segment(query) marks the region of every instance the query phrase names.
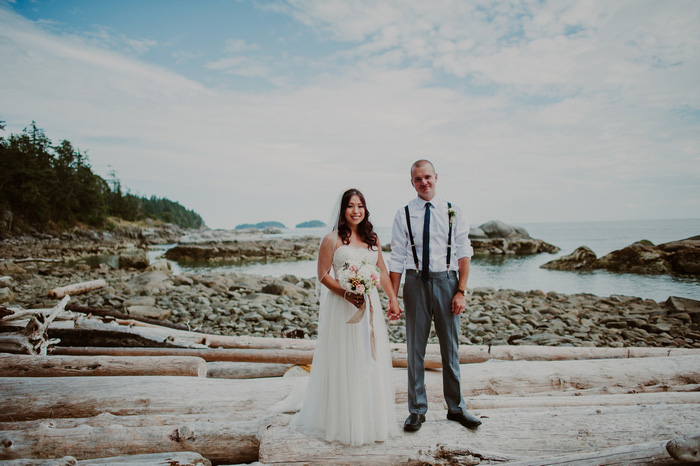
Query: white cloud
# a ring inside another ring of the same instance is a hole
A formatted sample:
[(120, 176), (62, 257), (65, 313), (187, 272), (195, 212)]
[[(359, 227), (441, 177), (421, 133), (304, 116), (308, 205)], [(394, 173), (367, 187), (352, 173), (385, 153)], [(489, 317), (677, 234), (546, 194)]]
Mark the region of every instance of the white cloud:
[[(66, 138), (89, 153), (93, 166), (105, 176), (112, 165), (125, 185), (143, 194), (170, 197), (201, 213), (212, 227), (232, 227), (239, 223), (276, 219), (292, 225), (311, 218), (325, 218), (338, 191), (350, 185), (365, 189), (376, 224), (388, 225), (396, 208), (412, 196), (407, 169), (416, 158), (431, 158), (440, 173), (440, 192), (460, 205), (474, 223), (496, 218), (511, 222), (639, 217), (684, 217), (699, 198), (687, 190), (688, 180), (700, 182), (698, 102), (698, 5), (694, 2), (545, 2), (541, 8), (539, 2), (359, 2), (296, 1), (271, 5), (317, 32), (320, 40), (342, 42), (342, 50), (307, 62), (303, 58), (262, 56), (253, 42), (241, 37), (227, 41), (223, 58), (207, 62), (207, 69), (275, 82), (275, 91), (248, 93), (227, 89), (225, 80), (209, 87), (122, 53), (107, 50), (109, 35), (100, 43), (82, 37), (48, 33), (0, 8), (0, 96), (10, 132), (34, 119), (53, 138)], [(289, 63), (305, 65), (310, 76), (295, 88), (285, 76)]]

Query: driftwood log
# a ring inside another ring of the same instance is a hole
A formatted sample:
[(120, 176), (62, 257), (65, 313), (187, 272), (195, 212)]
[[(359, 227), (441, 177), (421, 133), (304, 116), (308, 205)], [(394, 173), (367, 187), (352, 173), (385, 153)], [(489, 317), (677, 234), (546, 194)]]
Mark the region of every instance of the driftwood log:
[(220, 420), (214, 423), (208, 420), (203, 422), (186, 422), (175, 425), (165, 425), (131, 426), (127, 428), (117, 422), (96, 427), (85, 424), (76, 427), (58, 428), (48, 423), (41, 423), (37, 427), (29, 429), (0, 431), (0, 459), (31, 458), (43, 455), (58, 457), (70, 455), (82, 459), (96, 458), (140, 454), (195, 451), (212, 461), (223, 463), (241, 463), (254, 461), (258, 459), (259, 442), (257, 433), (259, 420), (245, 421)]
[(511, 461), (506, 457), (497, 453), (483, 452), (469, 448), (440, 444), (435, 448), (411, 457), (406, 466), (474, 466), (485, 460), (495, 463), (502, 463), (506, 461), (504, 466), (582, 466), (627, 465), (666, 466), (678, 464), (666, 451), (665, 446), (668, 441), (657, 441), (605, 449), (599, 451), (573, 454), (543, 458), (533, 458)]
[[(683, 405), (648, 405), (596, 407), (526, 408), (485, 410), (480, 412), (483, 423), (477, 430), (467, 430), (457, 423), (446, 420), (442, 403), (434, 403), (429, 408), (426, 422), (416, 434), (403, 433), (385, 442), (357, 447), (346, 447), (307, 435), (285, 425), (283, 420), (262, 432), (260, 452), (260, 461), (267, 465), (289, 465), (301, 463), (311, 465), (388, 465), (405, 464), (409, 458), (438, 444), (457, 445), (483, 452), (491, 452), (498, 457), (527, 458), (544, 458), (600, 451), (628, 444), (667, 441), (696, 429), (700, 422), (700, 410), (690, 409)], [(397, 406), (397, 422), (402, 422), (407, 412), (407, 405)], [(631, 464), (626, 462), (608, 463), (602, 461), (583, 463), (589, 466), (596, 464)], [(540, 461), (530, 464), (547, 464)]]
[(81, 294), (107, 286), (107, 282), (103, 279), (89, 281), (78, 283), (56, 288), (53, 289), (48, 292), (48, 297), (55, 299), (60, 299), (67, 295), (76, 295)]
[(194, 357), (162, 356), (150, 357), (75, 356), (50, 356), (28, 355), (14, 355), (0, 354), (0, 377), (57, 377), (80, 376), (183, 376), (206, 377), (207, 371), (207, 364), (203, 359)]
[(207, 377), (214, 378), (242, 379), (272, 377), (281, 377), (295, 365), (289, 364), (256, 363), (240, 362), (215, 361), (207, 363)]
[(37, 313), (32, 315), (24, 328), (15, 332), (6, 333), (0, 334), (0, 351), (14, 353), (46, 355), (49, 346), (58, 342), (58, 340), (48, 339), (47, 330), (56, 317), (63, 311), (71, 296), (65, 296), (54, 308), (49, 311), (48, 315), (42, 312)]
[(78, 461), (73, 456), (66, 456), (66, 457), (51, 459), (24, 459), (8, 460), (0, 462), (0, 465), (5, 466), (74, 466), (78, 465)]
[[(158, 356), (171, 355), (200, 357), (206, 361), (225, 361), (303, 365), (311, 364), (313, 360), (313, 351), (303, 350), (250, 349), (234, 348), (199, 349), (181, 348), (145, 348), (123, 347), (112, 348), (106, 347), (62, 347), (55, 350), (55, 354), (68, 355), (102, 355), (125, 356)], [(425, 355), (425, 368), (440, 368), (442, 363), (439, 355)], [(405, 355), (397, 354), (392, 354), (393, 367), (407, 368), (407, 360)]]
[(700, 462), (700, 432), (696, 432), (676, 439), (674, 439), (666, 444), (666, 451), (675, 459), (687, 463), (695, 463)]
[(108, 310), (81, 306), (77, 305), (69, 305), (65, 307), (67, 310), (84, 314), (90, 314), (102, 317), (112, 317), (126, 321), (130, 321), (146, 323), (154, 325), (187, 331), (189, 330), (187, 326), (166, 321), (137, 316), (133, 316), (128, 314), (112, 310)]
[[(295, 389), (303, 389), (307, 378), (294, 377), (240, 380), (218, 379), (201, 379), (190, 377), (104, 377), (56, 378), (0, 378), (0, 392), (5, 395), (0, 401), (0, 421), (71, 417), (91, 417), (105, 411), (121, 415), (228, 412), (239, 409), (264, 411), (283, 399)], [(686, 386), (690, 383), (700, 383), (700, 358), (689, 356), (682, 357), (541, 362), (525, 361), (492, 362), (476, 365), (462, 365), (462, 393), (467, 398), (482, 395), (522, 395), (538, 393), (577, 393), (585, 397), (587, 390), (611, 387), (620, 392), (643, 392), (647, 386)], [(426, 371), (426, 386), (429, 402), (442, 402), (442, 382), (440, 371)], [(406, 371), (396, 368), (393, 373), (397, 402), (403, 402), (407, 399), (406, 386)], [(61, 398), (61, 404), (54, 403), (57, 396)]]
[(169, 452), (167, 453), (160, 453), (137, 455), (128, 455), (115, 457), (99, 458), (78, 461), (75, 457), (69, 456), (57, 459), (25, 459), (11, 460), (0, 462), (2, 466), (95, 466), (99, 465), (140, 466), (168, 465), (173, 466), (211, 466), (211, 462), (197, 453), (191, 452)]

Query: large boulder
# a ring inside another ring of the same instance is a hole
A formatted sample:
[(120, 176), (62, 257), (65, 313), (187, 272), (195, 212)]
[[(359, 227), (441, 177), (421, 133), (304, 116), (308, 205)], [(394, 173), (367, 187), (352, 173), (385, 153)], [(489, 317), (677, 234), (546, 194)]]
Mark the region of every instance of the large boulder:
[(652, 243), (646, 240), (642, 240), (634, 243), (620, 250), (614, 251), (602, 257), (595, 262), (595, 268), (600, 269), (604, 269), (613, 272), (619, 272), (643, 274), (666, 274), (670, 273), (672, 269), (666, 258), (666, 254)]
[(131, 251), (124, 253), (119, 256), (119, 269), (146, 269), (149, 265), (149, 261), (145, 250), (131, 250)]
[(619, 250), (614, 251), (598, 259), (592, 251), (584, 246), (580, 247), (572, 254), (547, 263), (541, 266), (543, 268), (559, 270), (570, 270), (583, 271), (600, 269), (618, 273), (655, 274), (682, 274), (700, 276), (700, 236), (662, 244), (657, 246), (646, 240), (639, 241)]
[(522, 228), (509, 225), (499, 220), (492, 220), (481, 225), (479, 229), (485, 233), (488, 238), (530, 238), (529, 234)]
[(680, 274), (700, 275), (700, 236), (696, 236), (687, 239), (665, 243), (657, 246), (667, 254), (667, 259), (670, 264), (673, 271)]
[(550, 244), (538, 239), (533, 239), (524, 228), (516, 226), (509, 225), (499, 220), (492, 220), (481, 225), (477, 228), (471, 228), (469, 236), (472, 245), (476, 255), (491, 255), (506, 254), (527, 255), (536, 254), (544, 252), (553, 253), (557, 253), (560, 249), (556, 246)]
[(541, 268), (556, 270), (562, 270), (566, 271), (571, 270), (586, 270), (590, 268), (593, 263), (597, 260), (597, 256), (592, 250), (582, 245), (570, 254), (548, 262), (542, 265)]

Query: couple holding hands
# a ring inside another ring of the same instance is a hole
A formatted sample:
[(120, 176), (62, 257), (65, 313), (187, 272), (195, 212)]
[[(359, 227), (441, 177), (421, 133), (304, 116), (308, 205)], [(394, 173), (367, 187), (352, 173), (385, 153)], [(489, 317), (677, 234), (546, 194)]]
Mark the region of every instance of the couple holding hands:
[(395, 410), (391, 355), (386, 326), (377, 290), (380, 285), (389, 298), (387, 314), (389, 320), (399, 319), (402, 313), (397, 296), (402, 276), (406, 272), (403, 291), (408, 357), (408, 417), (404, 424), (404, 431), (417, 431), (425, 420), (428, 404), (424, 380), (424, 358), (431, 325), (434, 321), (441, 351), (444, 396), (448, 407), (447, 419), (475, 429), (482, 421), (467, 413), (460, 389), (460, 372), (458, 350), (461, 314), (465, 308), (465, 294), (472, 250), (468, 236), (468, 224), (456, 207), (436, 196), (437, 175), (431, 162), (419, 159), (411, 166), (411, 183), (418, 196), (397, 211), (392, 228), (390, 267), (388, 272), (382, 256), (380, 242), (369, 219), (369, 213), (363, 194), (353, 188), (345, 192), (338, 206), (337, 220), (332, 231), (321, 240), (318, 261), (318, 275), (320, 294), (318, 337), (309, 382), (301, 409), (292, 420), (292, 425), (330, 441), (354, 445), (383, 441), (398, 434)]

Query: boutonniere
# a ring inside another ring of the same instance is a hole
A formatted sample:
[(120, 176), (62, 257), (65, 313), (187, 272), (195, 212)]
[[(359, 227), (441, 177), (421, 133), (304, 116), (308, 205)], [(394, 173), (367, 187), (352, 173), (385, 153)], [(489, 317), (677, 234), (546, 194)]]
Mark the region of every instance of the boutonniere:
[(452, 208), (449, 208), (448, 210), (448, 214), (450, 221), (451, 222), (456, 215), (456, 211)]

